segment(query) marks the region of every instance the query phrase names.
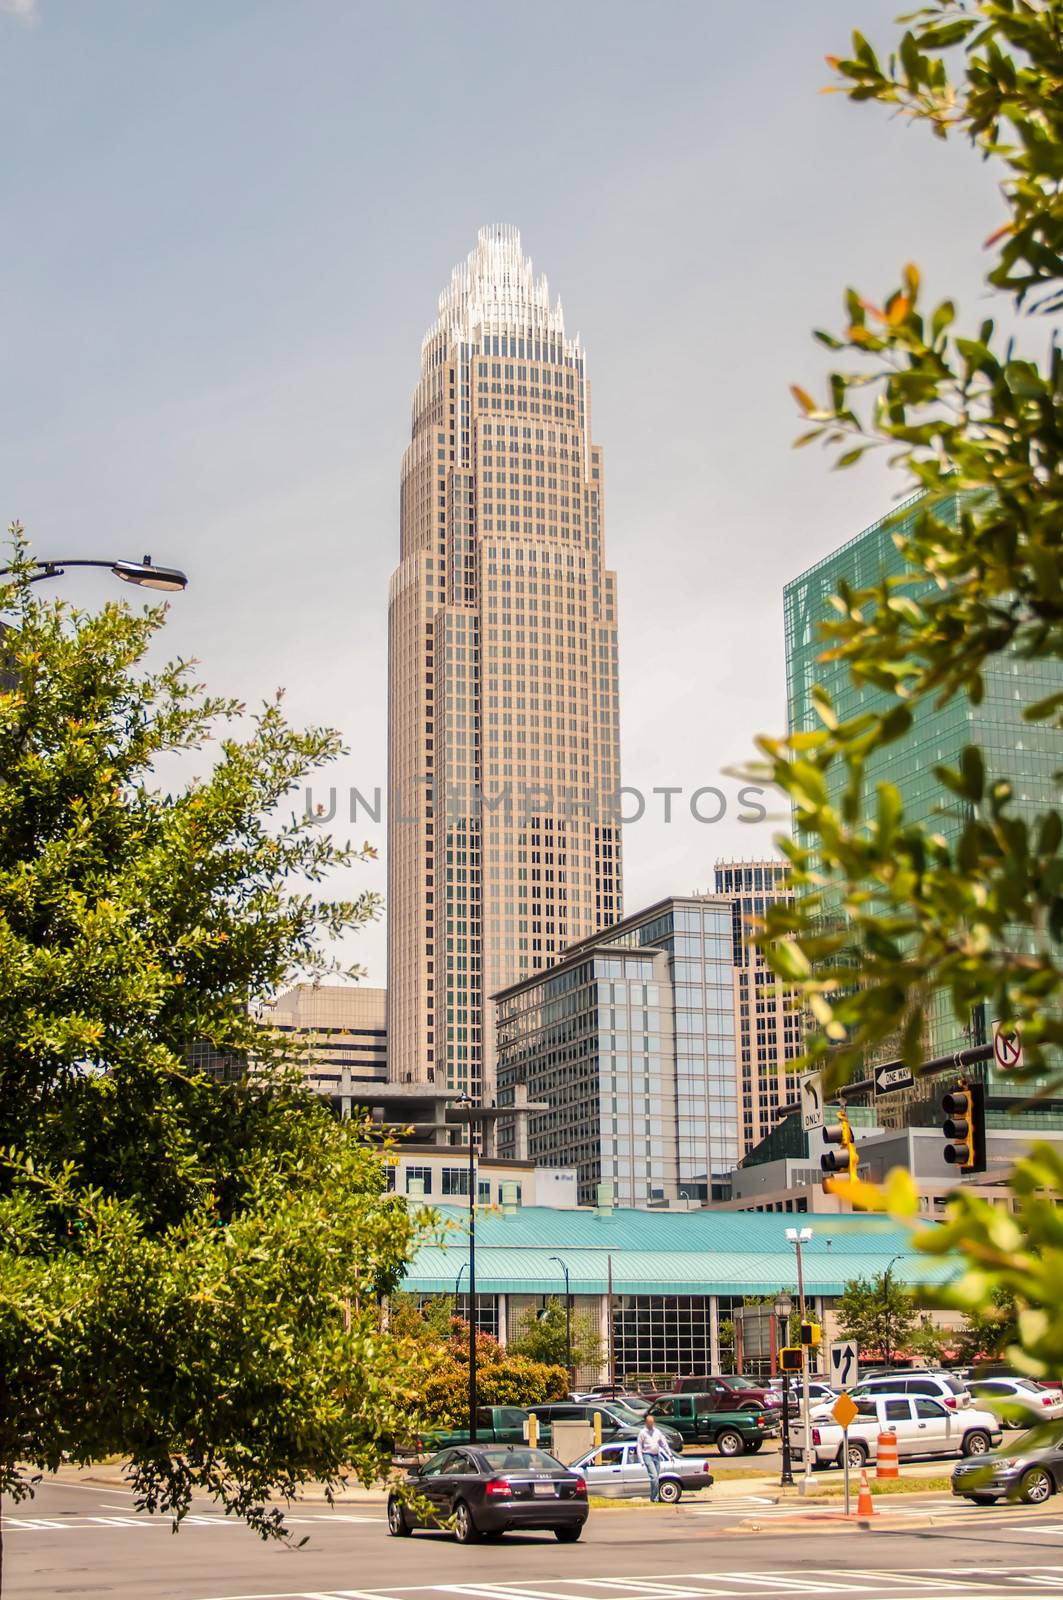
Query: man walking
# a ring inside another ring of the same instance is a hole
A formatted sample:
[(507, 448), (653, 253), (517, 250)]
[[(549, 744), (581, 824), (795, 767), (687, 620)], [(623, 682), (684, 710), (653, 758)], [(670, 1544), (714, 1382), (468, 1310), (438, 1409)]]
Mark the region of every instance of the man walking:
[(652, 1414), (647, 1414), (644, 1425), (640, 1431), (637, 1440), (637, 1454), (639, 1462), (646, 1468), (649, 1477), (651, 1502), (656, 1503), (660, 1500), (659, 1480), (661, 1461), (668, 1462), (674, 1458), (666, 1442), (655, 1426), (655, 1420)]

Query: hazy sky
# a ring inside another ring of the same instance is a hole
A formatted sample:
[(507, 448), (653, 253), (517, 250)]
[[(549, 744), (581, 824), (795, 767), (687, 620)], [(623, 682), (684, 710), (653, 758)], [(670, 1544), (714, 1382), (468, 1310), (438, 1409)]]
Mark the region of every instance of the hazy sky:
[[(797, 427), (788, 383), (812, 385), (823, 366), (808, 330), (837, 321), (845, 284), (882, 296), (907, 258), (977, 315), (983, 240), (1001, 217), (997, 196), (978, 159), (873, 110), (818, 93), (852, 25), (888, 41), (895, 0), (538, 0), (532, 5), (383, 0), (0, 0), (0, 214), (3, 218), (0, 427), (0, 515), (23, 519), (40, 555), (153, 556), (188, 569), (192, 586), (174, 601), (165, 637), (170, 653), (198, 656), (211, 687), (256, 701), (283, 683), (291, 717), (338, 725), (351, 751), (334, 772), (340, 791), (386, 783), (386, 583), (397, 558), (399, 469), (422, 338), (445, 280), (485, 222), (512, 221), (587, 344), (595, 440), (605, 448), (605, 548), (619, 579), (623, 781), (636, 787), (721, 785), (733, 807), (715, 827), (693, 822), (681, 798), (669, 826), (659, 796), (624, 834), (626, 907), (710, 884), (716, 858), (768, 852), (773, 826), (739, 824), (725, 767), (749, 754), (754, 734), (785, 726), (781, 584), (884, 512), (902, 485), (877, 464), (833, 476), (821, 454), (789, 448)], [(355, 830), (381, 847), (380, 863), (355, 874), (349, 888), (384, 887), (383, 826)], [(360, 936), (356, 954), (384, 982), (383, 926)], [(70, 575), (65, 592), (88, 604), (114, 592), (113, 581)]]

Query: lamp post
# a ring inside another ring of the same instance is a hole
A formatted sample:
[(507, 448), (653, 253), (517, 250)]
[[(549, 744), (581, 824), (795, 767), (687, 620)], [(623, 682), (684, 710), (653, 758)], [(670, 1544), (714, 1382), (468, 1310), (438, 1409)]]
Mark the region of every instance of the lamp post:
[(558, 1255), (552, 1255), (548, 1260), (558, 1264), (564, 1276), (565, 1288), (566, 1338), (566, 1363), (571, 1385), (575, 1386), (575, 1377), (572, 1358), (570, 1277), (568, 1268), (564, 1261)]
[(802, 1354), (803, 1455), (804, 1466), (803, 1492), (807, 1492), (811, 1485), (812, 1464), (811, 1459), (809, 1376), (808, 1367), (808, 1347), (804, 1342), (804, 1328), (806, 1321), (806, 1306), (803, 1270), (802, 1247), (812, 1240), (812, 1228), (786, 1228), (786, 1238), (795, 1248), (799, 1311), (802, 1328), (801, 1350)]
[(899, 1253), (891, 1259), (882, 1275), (883, 1299), (883, 1325), (886, 1332), (887, 1345), (883, 1352), (886, 1368), (892, 1367), (895, 1352), (892, 1348), (892, 1341), (889, 1335), (891, 1324), (890, 1307), (889, 1300), (892, 1284), (892, 1269), (903, 1253)]
[[(182, 592), (188, 585), (187, 576), (180, 570), (155, 565), (150, 555), (145, 555), (142, 562), (118, 561), (95, 559), (43, 559), (28, 563), (34, 570), (27, 581), (31, 583), (62, 576), (67, 567), (88, 567), (108, 569), (121, 580), (134, 585), (167, 592)], [(15, 570), (12, 566), (0, 568), (0, 578), (8, 576)]]
[[(793, 1486), (793, 1481), (789, 1429), (789, 1374), (783, 1370), (782, 1453), (782, 1467), (780, 1481), (780, 1486)], [(780, 1349), (789, 1343), (789, 1323), (792, 1310), (792, 1300), (788, 1292), (784, 1289), (777, 1295), (774, 1305), (774, 1309), (779, 1329)]]

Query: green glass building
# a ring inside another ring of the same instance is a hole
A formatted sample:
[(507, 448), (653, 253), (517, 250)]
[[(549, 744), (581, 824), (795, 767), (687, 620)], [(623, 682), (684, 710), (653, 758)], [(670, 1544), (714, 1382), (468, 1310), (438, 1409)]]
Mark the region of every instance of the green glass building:
[[(989, 780), (1005, 776), (1014, 785), (1015, 813), (1027, 819), (1060, 802), (1060, 785), (1053, 775), (1063, 764), (1059, 731), (1022, 721), (1023, 707), (1063, 688), (1063, 666), (1055, 659), (1027, 662), (1005, 652), (987, 664), (985, 698), (977, 707), (960, 695), (940, 709), (928, 701), (913, 707), (914, 721), (907, 735), (876, 754), (868, 762), (866, 783), (872, 806), (875, 785), (886, 780), (899, 789), (909, 819), (931, 823), (950, 841), (958, 835), (963, 822), (963, 804), (933, 776), (936, 765), (957, 766), (964, 745), (981, 747)], [(822, 623), (838, 615), (829, 602), (842, 580), (858, 590), (876, 585), (885, 576), (899, 576), (907, 569), (893, 536), (911, 530), (922, 497), (917, 495), (784, 586), (789, 730), (793, 733), (820, 727), (810, 694), (817, 684), (828, 692), (840, 719), (845, 720), (867, 711), (887, 711), (896, 701), (886, 691), (854, 684), (844, 663), (823, 660)], [(956, 1020), (944, 995), (931, 1016), (927, 1052), (933, 1057), (987, 1040), (990, 1020), (981, 1008), (965, 1023)], [(843, 768), (828, 773), (828, 786), (835, 798), (845, 781)], [(956, 519), (955, 500), (940, 515)]]

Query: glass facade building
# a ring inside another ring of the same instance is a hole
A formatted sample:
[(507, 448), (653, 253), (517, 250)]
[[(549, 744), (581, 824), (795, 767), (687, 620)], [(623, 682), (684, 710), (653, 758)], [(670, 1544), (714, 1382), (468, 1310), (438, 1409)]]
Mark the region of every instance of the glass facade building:
[(740, 1137), (742, 1155), (749, 1153), (772, 1128), (779, 1112), (791, 1099), (796, 1085), (788, 1075), (788, 1065), (801, 1051), (803, 1039), (801, 1007), (771, 970), (755, 940), (755, 926), (770, 905), (790, 899), (785, 865), (780, 859), (743, 862), (717, 862), (715, 872), (715, 890), (731, 901), (736, 1030), (736, 1073), (741, 1122)]
[[(537, 1162), (576, 1167), (580, 1204), (593, 1203), (599, 1183), (609, 1184), (619, 1204), (639, 1206), (721, 1198), (739, 1150), (730, 902), (720, 896), (694, 896), (667, 900), (570, 949), (552, 970), (511, 986), (496, 996), (499, 1105), (511, 1103), (516, 1085), (525, 1084), (530, 1101), (548, 1103), (550, 1110), (530, 1113), (528, 1154)], [(514, 1155), (516, 1133), (502, 1121), (499, 1128), (499, 1156)]]
[[(977, 744), (983, 752), (988, 780), (1007, 777), (1014, 786), (1014, 813), (1028, 821), (1047, 807), (1060, 805), (1060, 784), (1054, 775), (1061, 765), (1058, 730), (1023, 722), (1023, 707), (1063, 688), (1063, 669), (1057, 660), (1026, 661), (1006, 651), (986, 663), (984, 701), (978, 706), (959, 695), (940, 708), (930, 699), (913, 706), (913, 725), (905, 736), (871, 757), (866, 768), (865, 793), (873, 798), (876, 784), (885, 781), (897, 786), (910, 820), (932, 823), (951, 843), (963, 827), (963, 803), (942, 786), (933, 773), (936, 765), (957, 766), (964, 746)], [(789, 731), (809, 731), (821, 725), (811, 702), (812, 687), (819, 685), (829, 692), (840, 721), (867, 711), (882, 712), (897, 703), (895, 697), (876, 687), (854, 685), (845, 663), (822, 660), (821, 624), (837, 615), (829, 603), (842, 580), (858, 590), (876, 585), (885, 576), (901, 576), (907, 568), (893, 536), (910, 532), (920, 511), (921, 496), (916, 496), (787, 584), (784, 591)], [(945, 995), (936, 997), (925, 1047), (931, 1057), (986, 1041), (989, 1021), (980, 1007), (967, 1022), (956, 1019)], [(844, 781), (844, 771), (837, 763), (827, 774), (828, 792), (836, 799)], [(939, 513), (947, 520), (957, 520), (956, 499)]]

